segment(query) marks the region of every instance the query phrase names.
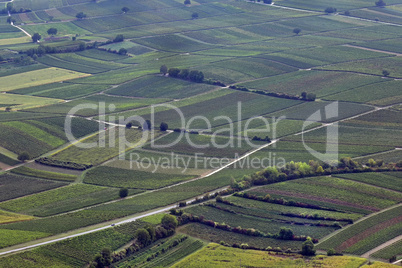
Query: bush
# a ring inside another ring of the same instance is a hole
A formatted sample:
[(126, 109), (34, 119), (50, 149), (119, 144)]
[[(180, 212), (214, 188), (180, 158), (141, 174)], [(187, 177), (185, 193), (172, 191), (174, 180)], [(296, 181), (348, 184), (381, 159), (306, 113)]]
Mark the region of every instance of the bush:
[(119, 55), (126, 55), (128, 53), (127, 49), (123, 48), (120, 48), (118, 52)]
[(309, 236), (306, 241), (302, 244), (302, 249), (301, 254), (305, 256), (314, 256), (316, 251), (315, 252), (314, 245), (314, 244), (311, 238)]
[(375, 4), (375, 5), (379, 7), (383, 7), (387, 5), (386, 4), (383, 0), (378, 0), (380, 1), (376, 1)]
[(30, 158), (29, 154), (26, 152), (22, 152), (22, 153), (18, 155), (17, 159), (23, 162), (29, 160)]
[(325, 13), (329, 14), (334, 13), (336, 13), (337, 9), (333, 7), (328, 7), (325, 9)]
[(126, 188), (122, 188), (121, 190), (120, 188), (119, 195), (122, 199), (123, 198), (128, 196), (128, 189)]
[(330, 249), (327, 251), (327, 255), (329, 256), (333, 256), (337, 254), (335, 250), (334, 249)]
[(162, 226), (166, 229), (171, 230), (175, 230), (178, 225), (178, 222), (175, 216), (167, 214), (165, 215), (164, 215), (161, 221)]
[(143, 228), (136, 230), (135, 236), (140, 243), (145, 246), (149, 244), (151, 241), (151, 237), (147, 230)]
[(292, 240), (294, 237), (293, 231), (290, 228), (282, 227), (280, 230), (278, 237), (279, 239), (286, 240)]
[(124, 36), (121, 34), (120, 34), (116, 35), (116, 36), (113, 40), (113, 42), (120, 42), (124, 41)]
[(168, 129), (168, 124), (164, 122), (163, 121), (160, 125), (160, 131), (167, 131)]

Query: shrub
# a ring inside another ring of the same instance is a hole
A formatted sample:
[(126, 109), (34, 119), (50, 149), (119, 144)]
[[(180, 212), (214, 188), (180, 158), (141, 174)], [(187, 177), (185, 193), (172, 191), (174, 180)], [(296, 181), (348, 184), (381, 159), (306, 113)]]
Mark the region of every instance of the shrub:
[(314, 256), (316, 251), (315, 252), (314, 245), (314, 244), (311, 238), (309, 236), (306, 241), (302, 244), (302, 249), (301, 254), (305, 256)]
[(123, 198), (128, 196), (128, 189), (126, 188), (122, 188), (121, 190), (120, 188), (119, 195), (122, 199)]
[(327, 251), (327, 255), (329, 256), (333, 256), (336, 255), (336, 251), (334, 249), (330, 249)]
[(149, 244), (151, 241), (151, 237), (147, 230), (143, 228), (141, 228), (136, 231), (135, 236), (140, 243), (145, 246)]
[(163, 121), (160, 125), (160, 131), (167, 131), (168, 129), (168, 124), (164, 122)]
[(325, 9), (325, 13), (329, 14), (334, 13), (336, 13), (337, 9), (333, 7), (328, 7)]
[(166, 229), (175, 230), (175, 229), (178, 225), (178, 222), (175, 216), (167, 214), (165, 215), (164, 215), (161, 221), (162, 226)]
[(30, 159), (30, 157), (28, 153), (26, 152), (22, 152), (22, 153), (18, 155), (17, 159), (23, 162)]

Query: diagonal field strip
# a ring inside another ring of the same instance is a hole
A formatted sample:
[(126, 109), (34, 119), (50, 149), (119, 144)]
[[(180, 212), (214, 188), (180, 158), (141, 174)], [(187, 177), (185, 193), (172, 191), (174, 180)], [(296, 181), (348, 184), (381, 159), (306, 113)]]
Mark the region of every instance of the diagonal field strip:
[(361, 256), (365, 258), (368, 258), (374, 253), (399, 241), (402, 240), (402, 235), (399, 236), (384, 243), (371, 250), (367, 252), (362, 255)]

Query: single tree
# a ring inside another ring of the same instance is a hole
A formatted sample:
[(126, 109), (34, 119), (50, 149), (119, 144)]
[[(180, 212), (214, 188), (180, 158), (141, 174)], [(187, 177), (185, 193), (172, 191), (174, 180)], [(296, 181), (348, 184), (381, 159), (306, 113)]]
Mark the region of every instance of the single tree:
[(147, 245), (151, 242), (151, 238), (150, 235), (146, 229), (142, 228), (141, 228), (136, 231), (135, 236), (140, 243), (146, 246)]
[(13, 9), (13, 3), (9, 2), (9, 4), (8, 2), (6, 6), (7, 10), (8, 12), (9, 10), (10, 14)]
[(132, 123), (130, 122), (126, 124), (126, 128), (129, 129), (132, 127)]
[(184, 3), (186, 5), (191, 5), (191, 1), (189, 0), (185, 0)]
[(127, 49), (123, 48), (120, 48), (118, 52), (119, 55), (127, 55), (127, 51), (128, 53)]
[(57, 35), (58, 30), (55, 28), (49, 28), (47, 31), (48, 35), (53, 35), (51, 36), (56, 35)]
[(101, 253), (95, 256), (94, 262), (94, 266), (97, 268), (103, 268), (108, 267), (112, 264), (112, 260), (111, 251), (109, 248), (104, 248), (101, 252)]
[(128, 189), (126, 188), (122, 188), (121, 190), (120, 188), (119, 194), (120, 198), (123, 198), (128, 196)]
[(282, 227), (280, 230), (279, 235), (279, 239), (288, 240), (289, 240), (293, 239), (294, 235), (292, 230), (290, 228)]
[(160, 131), (167, 131), (168, 129), (168, 124), (164, 122), (163, 121), (160, 125)]
[(156, 238), (156, 231), (154, 226), (150, 225), (145, 228), (147, 231), (149, 233), (151, 242), (155, 240)]
[(10, 107), (6, 107), (5, 110), (5, 112), (9, 112), (13, 109)]
[(382, 73), (384, 77), (388, 77), (390, 74), (390, 72), (386, 70), (383, 70)]
[(128, 7), (124, 7), (121, 9), (123, 13), (127, 13), (130, 9)]
[(316, 251), (315, 251), (314, 247), (314, 243), (313, 243), (311, 238), (309, 236), (306, 241), (302, 244), (302, 249), (301, 254), (305, 256), (314, 256)]
[(150, 120), (146, 120), (143, 125), (143, 129), (144, 131), (151, 130), (152, 125)]
[(375, 5), (379, 7), (383, 7), (387, 5), (386, 4), (383, 0), (378, 0), (380, 1), (376, 1), (375, 4)]
[(306, 97), (306, 100), (311, 101), (315, 101), (316, 97), (316, 94), (312, 93), (308, 93)]
[(350, 16), (350, 11), (346, 10), (344, 13), (345, 16)]
[(79, 44), (79, 50), (82, 51), (86, 49), (86, 47), (85, 42), (84, 44), (83, 42)]
[(329, 249), (327, 252), (327, 256), (332, 256), (336, 255), (336, 251), (333, 249)]
[(293, 28), (293, 34), (294, 32), (297, 36), (301, 31), (301, 29), (299, 28), (295, 28), (294, 30)]
[(124, 36), (122, 34), (118, 34), (113, 40), (113, 42), (120, 42), (124, 41)]
[(302, 92), (301, 94), (301, 98), (304, 99), (308, 98), (307, 97), (307, 92)]
[(179, 74), (178, 77), (185, 80), (189, 78), (189, 73), (191, 72), (187, 69), (182, 69)]
[(166, 229), (174, 230), (178, 225), (178, 222), (175, 216), (167, 214), (165, 215), (164, 215), (161, 221), (162, 226)]
[(168, 69), (166, 65), (162, 65), (160, 68), (160, 73), (163, 73), (161, 74), (166, 75), (168, 71)]
[(25, 162), (25, 161), (30, 159), (30, 157), (28, 153), (26, 152), (22, 152), (22, 153), (18, 155), (17, 159), (23, 162)]
[(333, 7), (329, 7), (325, 9), (325, 13), (329, 14), (334, 13), (336, 13), (337, 9)]
[(201, 71), (193, 70), (189, 73), (189, 79), (194, 82), (201, 83), (202, 83), (204, 79), (204, 75)]
[(197, 19), (199, 17), (198, 13), (194, 12), (193, 14), (192, 12), (192, 19)]
[(15, 24), (16, 21), (17, 20), (10, 16), (8, 17), (7, 18), (7, 23), (11, 24)]
[(38, 33), (34, 33), (32, 36), (32, 40), (35, 44), (36, 43), (41, 39), (41, 35)]
[(170, 68), (168, 71), (170, 77), (176, 77), (174, 78), (178, 77), (179, 73), (180, 73), (180, 69), (176, 68)]
[(272, 4), (272, 0), (263, 0), (264, 4)]
[(87, 16), (84, 12), (80, 12), (76, 14), (76, 18), (81, 19), (83, 19), (87, 17)]

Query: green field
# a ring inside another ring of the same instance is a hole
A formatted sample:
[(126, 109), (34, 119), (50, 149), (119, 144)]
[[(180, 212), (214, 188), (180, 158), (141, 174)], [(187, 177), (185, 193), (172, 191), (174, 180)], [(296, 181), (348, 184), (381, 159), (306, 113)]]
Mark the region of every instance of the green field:
[(154, 145), (151, 144), (144, 147), (146, 149), (167, 152), (176, 152), (176, 153), (188, 155), (196, 157), (196, 153), (200, 157), (209, 156), (223, 158), (234, 158), (242, 155), (265, 144), (264, 142), (253, 141), (251, 145), (244, 140), (231, 137), (212, 136), (192, 134), (182, 135), (178, 133), (172, 133), (154, 142)]
[(253, 193), (264, 196), (266, 194), (276, 194), (290, 198), (294, 197), (329, 203), (333, 203), (345, 207), (349, 212), (359, 211), (368, 213), (378, 211), (396, 204), (400, 202), (402, 194), (400, 193), (388, 190), (357, 182), (330, 177), (313, 177), (315, 178), (310, 178), (279, 183), (262, 187), (252, 191)]
[[(296, 100), (280, 99), (266, 96), (262, 96), (258, 94), (235, 91), (228, 94), (226, 90), (218, 90), (210, 93), (171, 103), (170, 104), (180, 109), (180, 111), (171, 107), (155, 107), (154, 122), (158, 125), (162, 122), (167, 122), (170, 128), (201, 129), (205, 129), (209, 127), (204, 119), (197, 118), (201, 115), (210, 121), (211, 127), (234, 123), (240, 120), (244, 120), (256, 116), (268, 114), (273, 112), (300, 104), (301, 102)], [(151, 119), (150, 109), (144, 109), (143, 111), (139, 111), (135, 114), (143, 116), (146, 119)], [(120, 115), (127, 116), (132, 114), (121, 113)], [(214, 92), (216, 95), (212, 95)]]
[(72, 99), (82, 97), (102, 91), (111, 87), (107, 85), (87, 85), (68, 83), (54, 83), (38, 86), (30, 87), (14, 90), (13, 93), (34, 96), (63, 99)]
[[(281, 92), (293, 95), (300, 95), (303, 91), (316, 94), (318, 98), (322, 98), (326, 99), (328, 94), (329, 95), (349, 90), (353, 92), (357, 89), (365, 85), (381, 85), (382, 80), (380, 78), (350, 73), (334, 72), (322, 72), (314, 70), (315, 71), (300, 71), (267, 78), (265, 78), (250, 82), (243, 83), (239, 84), (248, 88), (268, 91), (271, 92)], [(300, 87), (302, 86), (299, 85), (309, 85)]]
[(48, 181), (44, 180), (35, 179), (21, 176), (8, 174), (1, 174), (0, 179), (2, 187), (0, 189), (1, 196), (0, 200), (3, 201), (23, 196), (56, 188), (66, 185), (65, 183)]
[[(139, 130), (120, 127), (121, 128), (112, 128), (93, 135), (83, 140), (78, 144), (73, 144), (66, 148), (53, 154), (52, 157), (57, 160), (68, 161), (84, 164), (91, 164), (96, 165), (104, 162), (130, 149), (139, 147), (143, 145), (152, 137), (156, 138), (163, 133), (157, 131), (150, 133)], [(88, 149), (85, 144), (91, 145)]]
[(401, 250), (400, 250), (402, 246), (402, 241), (398, 241), (400, 242), (397, 242), (374, 253), (375, 254), (369, 255), (375, 258), (379, 258), (387, 260), (389, 260), (391, 257), (401, 255)]
[[(286, 223), (286, 222), (280, 220), (270, 219), (254, 216), (246, 215), (238, 213), (235, 214), (214, 208), (205, 206), (198, 206), (184, 210), (194, 215), (204, 216), (206, 220), (211, 220), (220, 223), (225, 223), (232, 227), (252, 228), (260, 231), (266, 233), (274, 234), (279, 233), (280, 229), (283, 227), (291, 228), (294, 234), (298, 236), (304, 235), (319, 239), (331, 233), (336, 230), (336, 228), (330, 227), (323, 227), (303, 225), (298, 225), (294, 224), (294, 221)], [(281, 245), (281, 240), (276, 243)], [(227, 236), (231, 236), (230, 232)]]
[(12, 75), (5, 77), (0, 77), (0, 85), (1, 83), (0, 91), (10, 91), (21, 88), (34, 86), (51, 83), (69, 80), (81, 77), (89, 76), (84, 73), (75, 72), (63, 69), (51, 67), (44, 69), (29, 72), (22, 74), (18, 74)]
[(7, 211), (0, 210), (0, 223), (2, 224), (14, 222), (30, 220), (34, 218), (34, 217), (27, 215), (20, 214), (14, 213)]
[[(54, 114), (65, 115), (70, 112), (73, 108), (77, 106), (81, 108), (77, 110), (74, 115), (83, 116), (92, 116), (99, 115), (101, 112), (100, 108), (103, 102), (105, 104), (105, 108), (104, 112), (107, 114), (113, 112), (131, 110), (138, 108), (147, 106), (167, 101), (167, 99), (154, 99), (132, 98), (128, 98), (113, 96), (109, 96), (100, 94), (96, 94), (98, 95), (90, 96), (85, 98), (48, 106), (34, 109), (30, 109), (29, 111), (34, 112), (47, 113)], [(134, 112), (130, 112), (130, 116), (132, 116)], [(23, 96), (27, 98), (31, 98), (33, 97)], [(116, 117), (117, 119), (120, 117)], [(109, 108), (114, 107), (111, 109)]]
[(188, 97), (199, 94), (207, 92), (215, 88), (214, 86), (202, 84), (193, 83), (186, 81), (158, 76), (147, 76), (122, 85), (107, 92), (109, 94), (120, 96), (142, 97), (147, 98), (172, 98), (176, 99)]
[(178, 175), (173, 175), (162, 173), (155, 173), (133, 170), (124, 169), (102, 166), (91, 170), (86, 173), (84, 180), (85, 183), (107, 186), (116, 187), (123, 187), (141, 189), (155, 189), (159, 188), (184, 181), (195, 177), (194, 176)]
[(78, 209), (92, 205), (109, 201), (119, 198), (118, 189), (87, 185), (74, 184), (70, 186), (56, 189), (24, 197), (21, 198), (0, 203), (0, 207), (5, 209), (11, 211), (43, 217)]
[(396, 173), (398, 172), (392, 173), (394, 172), (390, 172), (386, 173), (371, 173), (353, 174), (349, 174), (337, 175), (337, 177), (345, 178), (348, 179), (365, 183), (372, 185), (379, 186), (385, 188), (402, 192), (401, 176), (401, 172)]
[[(58, 99), (28, 96), (12, 94), (1, 94), (0, 99), (0, 106), (1, 104), (0, 110), (4, 111), (6, 107), (10, 107), (13, 111), (17, 111), (25, 109), (40, 107), (54, 104), (59, 103), (63, 100)], [(36, 117), (33, 115), (27, 115), (31, 117)], [(10, 116), (14, 116), (11, 113)]]
[(400, 223), (401, 205), (394, 208), (372, 216), (360, 222), (353, 225), (322, 242), (318, 246), (319, 249), (326, 249), (333, 248), (337, 250), (355, 254), (362, 254), (399, 235), (401, 230), (402, 224)]
[[(61, 117), (59, 118), (54, 118), (20, 121), (12, 121), (1, 123), (1, 127), (2, 139), (0, 139), (0, 145), (5, 148), (17, 154), (24, 152), (27, 152), (30, 158), (36, 157), (53, 149), (62, 145), (68, 141), (64, 127), (65, 119)], [(98, 122), (88, 122), (87, 120), (80, 118), (73, 118), (71, 121), (71, 133), (76, 139), (94, 132), (99, 129)]]
[(35, 169), (26, 167), (27, 166), (22, 166), (12, 170), (11, 172), (17, 174), (34, 177), (48, 179), (52, 180), (67, 181), (72, 182), (76, 180), (77, 176), (73, 175), (59, 173)]
[[(184, 4), (182, 0), (15, 0), (10, 3), (4, 2), (0, 25), (0, 170), (0, 249), (48, 237), (63, 237), (66, 232), (77, 233), (80, 228), (89, 230), (114, 223), (115, 227), (61, 241), (0, 258), (0, 267), (87, 267), (102, 248), (109, 247), (114, 254), (134, 243), (136, 230), (150, 224), (158, 225), (163, 215), (155, 215), (121, 226), (117, 222), (189, 200), (200, 199), (208, 192), (222, 190), (241, 181), (254, 180), (267, 166), (282, 166), (292, 161), (324, 160), (309, 151), (328, 153), (334, 161), (349, 156), (362, 165), (356, 170), (342, 170), (331, 175), (294, 179), (261, 186), (253, 185), (245, 192), (259, 196), (270, 195), (275, 201), (258, 201), (241, 194), (223, 197), (228, 203), (210, 199), (207, 204), (186, 206), (183, 210), (216, 222), (277, 235), (281, 227), (290, 227), (296, 235), (305, 235), (321, 240), (316, 249), (332, 249), (347, 254), (361, 255), (402, 233), (401, 215), (402, 189), (399, 167), (401, 160), (402, 109), (401, 80), (402, 0), (385, 0), (386, 7), (376, 7), (376, 0), (316, 0), (278, 0), (266, 5), (264, 1), (196, 0)], [(193, 222), (179, 227), (174, 236), (157, 241), (112, 266), (119, 267), (351, 267), (389, 267), (384, 263), (372, 263), (360, 258), (319, 256), (303, 259), (298, 255), (246, 250), (208, 243), (246, 244), (263, 249), (270, 247), (299, 251), (303, 242), (244, 235)], [(203, 71), (205, 82), (197, 83), (162, 75), (160, 71), (162, 65), (172, 68)], [(71, 170), (35, 163), (37, 157), (48, 157), (70, 166), (89, 165), (86, 171)], [(370, 256), (385, 261), (394, 255), (401, 254), (399, 242)], [(215, 174), (216, 169), (257, 148), (268, 144), (269, 139), (275, 142)], [(133, 127), (125, 127), (131, 115), (152, 121), (152, 131), (142, 131), (143, 121), (130, 118)], [(384, 165), (367, 172), (370, 158)], [(74, 140), (67, 136), (65, 123), (70, 119)], [(328, 140), (330, 127), (337, 127), (338, 138)], [(119, 198), (120, 188), (129, 188), (128, 197)], [(25, 151), (30, 156), (27, 162), (16, 160)], [(158, 131), (162, 122), (169, 124), (167, 132)], [(299, 96), (315, 94), (314, 102)], [(325, 14), (328, 7), (336, 8), (335, 14)], [(48, 34), (48, 28), (57, 28), (57, 35)], [(41, 34), (38, 43), (28, 35)], [(328, 147), (331, 142), (337, 143), (337, 149)], [(327, 173), (332, 168), (320, 163)], [(297, 202), (316, 206), (307, 208)], [(76, 18), (81, 11), (86, 18)], [(382, 172), (385, 167), (392, 171)], [(7, 20), (16, 20), (10, 25)]]
[(297, 258), (297, 256), (290, 258), (286, 256), (276, 256), (264, 251), (249, 250), (245, 250), (228, 247), (225, 247), (215, 243), (212, 243), (203, 249), (191, 255), (172, 267), (178, 268), (185, 267), (234, 267), (239, 267), (241, 259), (241, 265), (248, 267), (296, 267), (300, 266), (305, 267), (361, 267), (366, 261), (366, 259), (362, 258), (346, 256), (338, 257), (327, 257), (321, 256), (306, 260), (306, 259)]

